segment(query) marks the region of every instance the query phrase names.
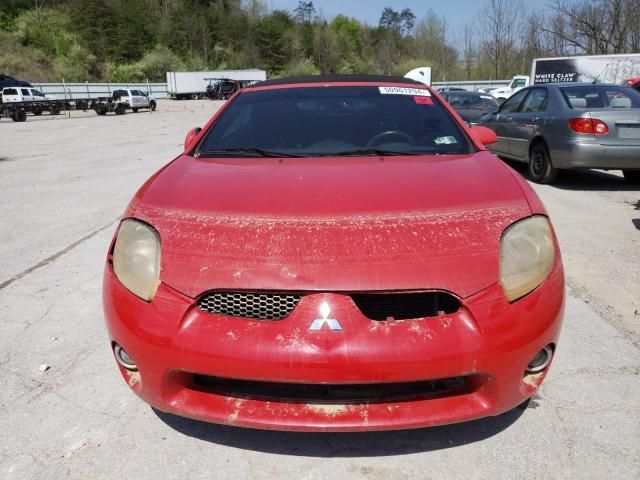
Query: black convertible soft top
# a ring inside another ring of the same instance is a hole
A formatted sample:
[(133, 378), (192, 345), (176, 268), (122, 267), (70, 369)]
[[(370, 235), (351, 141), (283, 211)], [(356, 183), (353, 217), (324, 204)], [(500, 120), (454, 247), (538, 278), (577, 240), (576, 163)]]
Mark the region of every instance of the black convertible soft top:
[(319, 75), (315, 76), (306, 76), (282, 78), (257, 82), (249, 87), (259, 87), (283, 85), (294, 84), (321, 83), (350, 82), (377, 83), (399, 83), (413, 86), (417, 85), (425, 87), (423, 83), (404, 77), (373, 75)]

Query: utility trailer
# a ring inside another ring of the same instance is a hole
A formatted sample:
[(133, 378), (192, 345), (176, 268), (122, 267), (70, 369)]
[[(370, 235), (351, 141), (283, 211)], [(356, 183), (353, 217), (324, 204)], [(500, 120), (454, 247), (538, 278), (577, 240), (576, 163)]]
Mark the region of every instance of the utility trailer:
[(33, 87), (14, 86), (3, 88), (0, 92), (0, 117), (11, 118), (13, 121), (20, 122), (26, 121), (28, 114), (39, 116), (46, 112), (52, 115), (58, 115), (64, 110), (87, 110), (91, 102), (91, 99), (73, 99), (73, 100), (49, 98)]
[(155, 99), (138, 90), (123, 89), (114, 91), (113, 95), (109, 97), (85, 98), (79, 98), (67, 100), (54, 99), (32, 100), (25, 100), (4, 96), (7, 102), (2, 101), (3, 96), (0, 96), (0, 117), (10, 118), (17, 123), (26, 121), (28, 113), (38, 116), (47, 111), (52, 115), (58, 115), (64, 110), (68, 111), (73, 110), (94, 110), (97, 114), (102, 116), (111, 112), (117, 115), (125, 114), (127, 110), (131, 109), (134, 113), (141, 109), (147, 109), (155, 112), (157, 105)]
[(67, 102), (56, 100), (41, 100), (37, 101), (25, 101), (4, 103), (0, 101), (0, 117), (9, 118), (16, 122), (22, 122), (26, 121), (28, 113), (38, 116), (44, 112), (48, 112), (52, 115), (56, 115), (60, 114), (62, 110), (68, 109)]
[(257, 69), (247, 69), (245, 70), (207, 71), (195, 72), (167, 72), (167, 90), (170, 98), (179, 100), (186, 99), (203, 99), (207, 97), (207, 87), (210, 83), (212, 79), (225, 79), (243, 82), (254, 82), (266, 80), (266, 71)]
[(51, 115), (59, 115), (62, 111), (79, 110), (85, 111), (89, 109), (95, 109), (102, 101), (102, 99), (84, 99), (64, 100), (49, 99), (45, 100), (12, 102), (5, 103), (0, 101), (0, 118), (9, 118), (16, 122), (23, 122), (27, 120), (27, 114), (31, 114), (35, 116), (39, 116), (46, 111)]

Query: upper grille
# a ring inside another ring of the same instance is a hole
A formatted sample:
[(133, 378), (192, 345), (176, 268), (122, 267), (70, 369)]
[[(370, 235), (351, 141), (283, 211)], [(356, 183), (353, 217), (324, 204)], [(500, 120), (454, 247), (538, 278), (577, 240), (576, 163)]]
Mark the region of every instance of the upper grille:
[[(443, 314), (449, 314), (458, 311), (460, 304), (456, 297), (446, 292), (434, 291), (432, 292), (383, 293), (367, 293), (351, 294), (350, 296), (363, 315), (372, 320), (403, 320), (433, 317)], [(280, 320), (289, 316), (302, 298), (302, 294), (258, 292), (210, 292), (202, 296), (198, 302), (198, 307), (205, 312), (228, 316), (259, 320)]]
[(228, 316), (262, 320), (278, 320), (288, 317), (301, 299), (301, 295), (293, 294), (267, 293), (237, 292), (211, 292), (201, 297), (198, 303), (198, 307), (202, 310), (208, 312)]
[(400, 293), (374, 293), (352, 294), (351, 297), (358, 308), (367, 318), (374, 320), (402, 320), (424, 318), (453, 313), (459, 309), (460, 304), (456, 297), (445, 292), (432, 292)]

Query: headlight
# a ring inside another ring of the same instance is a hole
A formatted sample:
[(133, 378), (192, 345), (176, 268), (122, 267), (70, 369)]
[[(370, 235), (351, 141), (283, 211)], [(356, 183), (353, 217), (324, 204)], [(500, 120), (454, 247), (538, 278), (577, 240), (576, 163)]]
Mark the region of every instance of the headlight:
[(154, 296), (159, 284), (160, 262), (160, 241), (158, 233), (150, 226), (140, 221), (132, 219), (125, 219), (121, 224), (115, 244), (113, 254), (113, 267), (116, 276), (123, 285), (134, 294), (146, 301), (150, 301)]
[(507, 299), (511, 302), (520, 298), (532, 291), (544, 281), (552, 270), (555, 259), (555, 250), (552, 232), (548, 219), (543, 216), (534, 216), (517, 222), (506, 229), (501, 239), (500, 268), (500, 277)]

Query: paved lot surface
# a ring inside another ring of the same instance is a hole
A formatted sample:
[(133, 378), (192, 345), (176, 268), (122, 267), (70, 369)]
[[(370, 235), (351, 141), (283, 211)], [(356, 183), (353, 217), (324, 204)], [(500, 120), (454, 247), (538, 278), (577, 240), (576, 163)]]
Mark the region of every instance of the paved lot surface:
[[(0, 120), (0, 410), (0, 478), (14, 479), (185, 478), (414, 479), (447, 478), (640, 478), (640, 340), (640, 193), (624, 184), (618, 172), (573, 173), (553, 186), (536, 187), (553, 217), (563, 250), (569, 286), (565, 323), (555, 364), (546, 382), (526, 410), (515, 410), (499, 417), (459, 425), (401, 432), (361, 434), (286, 434), (207, 425), (155, 412), (130, 392), (114, 366), (103, 323), (100, 294), (104, 256), (117, 220), (135, 189), (154, 171), (178, 153), (187, 129), (205, 123), (217, 106), (216, 102), (162, 102), (158, 112), (101, 117), (76, 112), (71, 119), (40, 117), (21, 124)], [(45, 363), (51, 367), (43, 373), (38, 368)]]

